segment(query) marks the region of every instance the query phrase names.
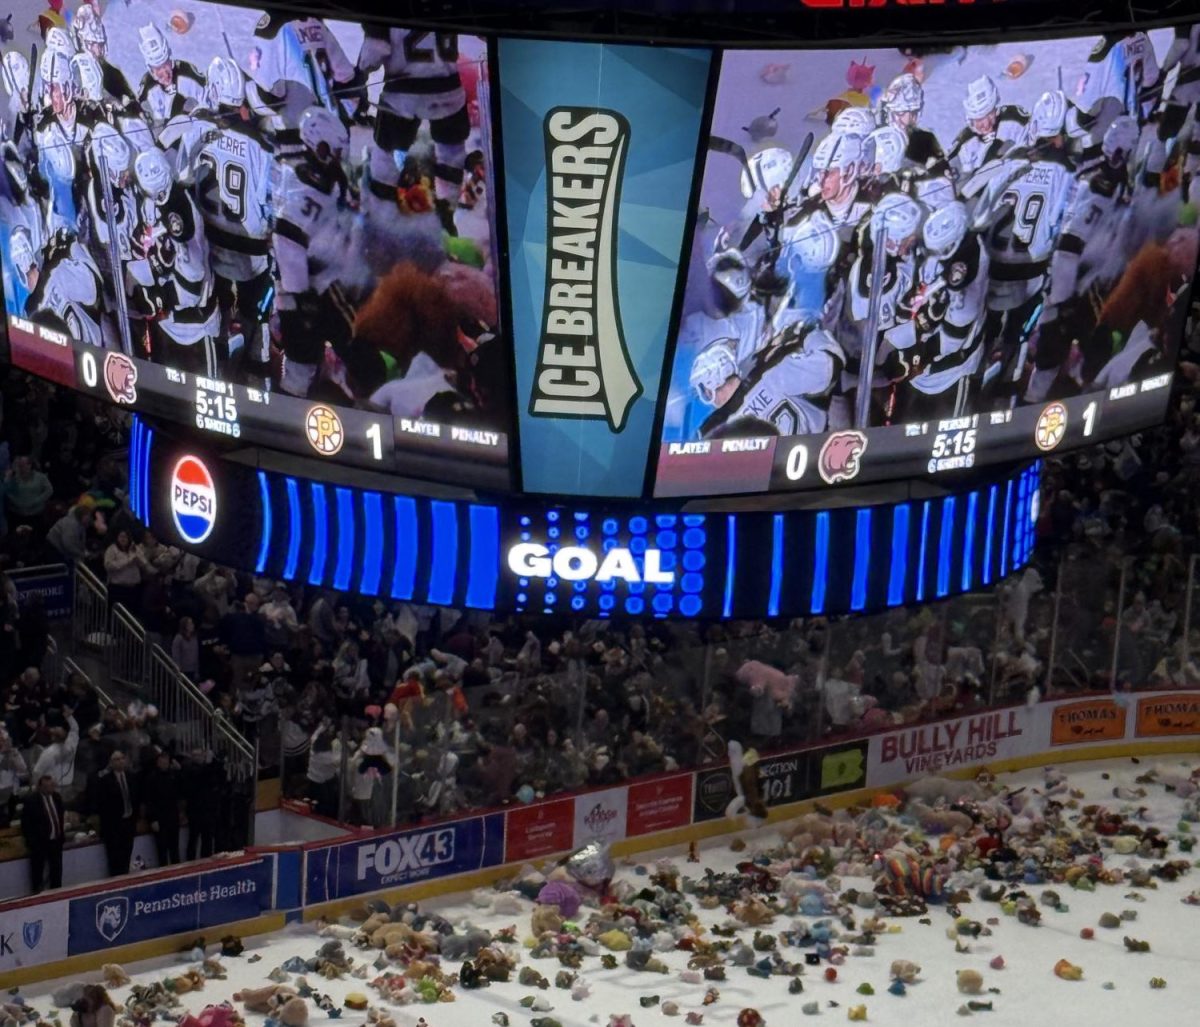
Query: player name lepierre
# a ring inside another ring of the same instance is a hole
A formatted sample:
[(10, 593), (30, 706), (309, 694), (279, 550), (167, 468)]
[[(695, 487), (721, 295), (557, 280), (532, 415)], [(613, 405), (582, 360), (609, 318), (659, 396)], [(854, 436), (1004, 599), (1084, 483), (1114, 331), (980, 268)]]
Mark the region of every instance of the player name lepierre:
[(618, 306), (616, 277), (617, 223), (621, 179), (630, 135), (629, 123), (617, 112), (589, 108), (556, 108), (547, 114), (544, 125), (547, 171), (547, 250), (545, 301), (538, 361), (529, 410), (539, 416), (607, 419), (614, 430), (620, 430), (630, 403), (642, 392), (626, 352)]

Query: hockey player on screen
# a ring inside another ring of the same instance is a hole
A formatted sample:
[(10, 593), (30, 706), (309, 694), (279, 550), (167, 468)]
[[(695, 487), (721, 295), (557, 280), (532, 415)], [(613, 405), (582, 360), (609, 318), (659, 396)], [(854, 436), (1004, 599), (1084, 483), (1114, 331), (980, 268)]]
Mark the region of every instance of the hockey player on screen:
[(919, 126), (920, 115), (924, 107), (924, 90), (916, 75), (905, 73), (894, 79), (881, 98), (881, 108), (884, 124), (888, 124), (904, 133), (906, 140), (905, 160), (912, 166), (922, 169), (927, 169), (942, 162), (944, 158), (942, 147), (933, 133)]
[(422, 124), (428, 124), (434, 152), (433, 176), (440, 222), (450, 235), (458, 234), (453, 219), (463, 183), (466, 145), (471, 129), (466, 103), (466, 95), (458, 69), (458, 34), (366, 25), (357, 67), (365, 76), (382, 67), (383, 82), (377, 108), (374, 140), (369, 159), (370, 191), (366, 207), (369, 217), (398, 217), (397, 187), (401, 185), (402, 171), (413, 177), (405, 163)]
[(1069, 355), (1073, 338), (1078, 336), (1083, 346), (1082, 380), (1090, 381), (1110, 354), (1106, 352), (1089, 352), (1094, 316), (1088, 292), (1094, 283), (1110, 284), (1123, 269), (1123, 223), (1133, 191), (1128, 167), (1139, 137), (1137, 122), (1125, 114), (1112, 121), (1102, 140), (1103, 161), (1078, 187), (1052, 256), (1046, 308), (1040, 320), (1034, 366), (1024, 397), (1027, 402), (1041, 402), (1049, 398), (1062, 367)]
[[(87, 206), (91, 227), (95, 237), (94, 253), (103, 272), (109, 294), (115, 298), (115, 288), (124, 287), (124, 266), (133, 256), (133, 239), (139, 217), (138, 198), (133, 181), (134, 150), (114, 127), (106, 123), (98, 123), (92, 131), (88, 149)], [(115, 235), (110, 237), (110, 222)]]
[(38, 155), (40, 174), (50, 187), (50, 220), (55, 227), (75, 228), (82, 183), (77, 176), (88, 134), (87, 126), (79, 119), (79, 86), (70, 59), (56, 50), (46, 49), (38, 63), (45, 107), (34, 122), (34, 141)]
[[(857, 391), (876, 388), (889, 381), (895, 382), (915, 374), (920, 364), (921, 352), (915, 348), (916, 339), (912, 331), (911, 301), (918, 284), (917, 247), (925, 211), (922, 205), (905, 193), (891, 193), (884, 197), (873, 211), (855, 256), (848, 285), (848, 306), (860, 343), (846, 347), (852, 363), (858, 365)], [(876, 239), (886, 230), (882, 281), (873, 282)], [(877, 316), (872, 324), (871, 317), (873, 305)], [(889, 408), (884, 415), (890, 418), (892, 412)]]
[(835, 227), (852, 231), (870, 211), (870, 205), (859, 196), (859, 171), (863, 163), (864, 149), (862, 137), (852, 134), (830, 134), (817, 146), (812, 159), (816, 195), (801, 205), (793, 219), (808, 217), (819, 210), (825, 213)]
[(151, 359), (167, 366), (212, 377), (221, 377), (225, 363), (219, 317), (203, 220), (186, 187), (174, 180), (169, 162), (162, 150), (152, 148), (137, 155), (134, 162), (134, 175), (140, 197), (139, 222), (133, 241), (133, 258), (127, 270), (139, 287), (137, 309), (149, 316)]
[(137, 97), (122, 72), (109, 62), (107, 30), (96, 7), (89, 3), (82, 3), (71, 22), (71, 33), (76, 49), (81, 53), (89, 54), (97, 62), (100, 69), (102, 82), (102, 94), (113, 101), (123, 110), (138, 111)]
[(912, 302), (912, 329), (920, 355), (919, 370), (898, 390), (896, 420), (910, 422), (959, 416), (972, 410), (973, 390), (982, 361), (982, 323), (989, 276), (989, 259), (979, 235), (969, 230), (970, 218), (965, 204), (955, 201), (927, 215), (922, 231), (922, 259), (919, 274), (920, 286)]
[[(1200, 101), (1200, 23), (1189, 26), (1176, 26), (1174, 39), (1163, 62), (1161, 69), (1164, 81), (1168, 81), (1172, 72), (1175, 77), (1169, 96), (1164, 102), (1159, 127), (1159, 137), (1164, 143), (1175, 138), (1182, 138), (1182, 131), (1189, 113), (1195, 111)], [(1186, 150), (1183, 159), (1183, 195), (1191, 203), (1200, 203), (1200, 129), (1193, 112), (1191, 129), (1187, 137)]]
[(275, 212), (273, 245), (276, 262), (276, 300), (280, 344), (285, 356), (280, 385), (283, 392), (306, 397), (318, 378), (327, 342), (339, 349), (351, 339), (353, 313), (343, 295), (339, 282), (350, 247), (342, 214), (348, 188), (341, 160), (350, 140), (342, 121), (323, 107), (311, 107), (301, 117), (298, 129), (304, 152), (280, 162), (278, 188), (272, 199)]
[(269, 321), (273, 283), (271, 264), (270, 182), (274, 165), (273, 149), (247, 112), (244, 76), (232, 58), (216, 56), (207, 68), (205, 104), (194, 111), (193, 131), (184, 136), (180, 145), (178, 181), (195, 187), (194, 194), (203, 217), (222, 322), (222, 333), (229, 339), (243, 338), (240, 366), (248, 381), (261, 386), (270, 378)]
[(203, 100), (204, 83), (200, 73), (194, 66), (185, 61), (173, 59), (168, 41), (160, 28), (154, 22), (140, 27), (138, 45), (147, 68), (138, 90), (138, 102), (156, 129), (175, 117), (188, 114)]
[(13, 143), (22, 153), (26, 153), (32, 144), (32, 133), (34, 114), (30, 91), (33, 85), (33, 75), (29, 62), (23, 54), (16, 50), (7, 50), (0, 59), (0, 75), (8, 98), (3, 123), (3, 137)]
[(984, 75), (969, 83), (963, 105), (967, 125), (947, 152), (947, 160), (960, 177), (967, 177), (989, 161), (997, 159), (1014, 146), (1023, 142), (1029, 118), (1028, 114), (1015, 105), (1002, 105), (998, 88), (989, 76)]
[(974, 229), (985, 232), (991, 266), (984, 341), (990, 353), (985, 385), (1001, 406), (1011, 402), (1023, 374), (1028, 341), (1043, 307), (1050, 263), (1063, 219), (1070, 208), (1075, 189), (1075, 171), (1067, 151), (1064, 133), (1067, 110), (1061, 92), (1048, 91), (1033, 108), (1029, 129), (1030, 145), (1012, 150), (991, 178), (975, 208)]
[(694, 358), (689, 383), (704, 404), (715, 408), (698, 430), (702, 438), (735, 434), (767, 434), (792, 435), (817, 433), (826, 430), (829, 401), (844, 364), (844, 354), (830, 334), (810, 323), (796, 322), (782, 330), (757, 356), (749, 370), (740, 370), (736, 362), (736, 339), (718, 339)]
[(12, 230), (9, 241), (10, 255), (14, 269), (28, 293), (24, 306), (24, 314), (37, 323), (66, 333), (69, 338), (96, 347), (103, 346), (104, 301), (100, 274), (87, 252), (73, 235), (63, 228), (57, 231), (48, 242), (40, 259), (35, 254), (29, 232), (23, 225)]

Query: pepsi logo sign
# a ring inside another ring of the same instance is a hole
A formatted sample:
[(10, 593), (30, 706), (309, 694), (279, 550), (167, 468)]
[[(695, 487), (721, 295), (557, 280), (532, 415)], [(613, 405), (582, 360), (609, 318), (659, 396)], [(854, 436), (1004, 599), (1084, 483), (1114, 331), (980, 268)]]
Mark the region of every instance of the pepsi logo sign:
[(217, 509), (217, 499), (214, 481), (206, 465), (197, 457), (186, 455), (177, 462), (171, 476), (171, 511), (175, 526), (184, 541), (195, 544), (201, 543), (209, 537), (215, 525)]

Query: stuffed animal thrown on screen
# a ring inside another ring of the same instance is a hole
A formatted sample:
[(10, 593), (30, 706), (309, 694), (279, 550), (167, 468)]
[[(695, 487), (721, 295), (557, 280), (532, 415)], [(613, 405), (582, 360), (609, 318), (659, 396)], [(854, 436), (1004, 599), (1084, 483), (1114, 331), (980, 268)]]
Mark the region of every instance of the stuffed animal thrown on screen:
[(876, 884), (875, 889), (885, 910), (893, 915), (906, 916), (924, 914), (927, 904), (944, 902), (948, 874), (941, 869), (911, 852), (900, 849), (891, 849), (875, 855), (874, 862)]
[(442, 379), (429, 389), (425, 405), (440, 408), (457, 405), (458, 412), (477, 410), (488, 414), (495, 410), (506, 379), (502, 348), (497, 339), (498, 311), (494, 283), (488, 271), (465, 263), (448, 261), (432, 274), (410, 262), (400, 263), (385, 275), (355, 316), (351, 342), (339, 354), (344, 365), (346, 386), (354, 398), (369, 399), (398, 416), (421, 416), (427, 412), (393, 407), (389, 385), (418, 374)]
[(758, 768), (758, 755), (754, 750), (744, 751), (739, 741), (730, 741), (727, 748), (735, 795), (726, 808), (725, 815), (732, 818), (744, 814), (752, 826), (759, 826), (767, 820), (768, 812), (761, 791)]

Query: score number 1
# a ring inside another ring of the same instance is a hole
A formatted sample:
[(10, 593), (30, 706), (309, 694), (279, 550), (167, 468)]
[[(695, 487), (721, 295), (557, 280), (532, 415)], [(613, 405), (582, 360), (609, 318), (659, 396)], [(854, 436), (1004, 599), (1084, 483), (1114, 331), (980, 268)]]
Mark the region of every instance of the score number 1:
[(1087, 406), (1083, 412), (1084, 429), (1083, 434), (1085, 438), (1090, 437), (1093, 433), (1095, 429), (1096, 417), (1098, 410), (1098, 406), (1097, 402), (1093, 400)]
[(366, 430), (365, 434), (371, 446), (371, 454), (374, 460), (379, 461), (383, 461), (382, 438), (381, 426), (379, 422), (373, 422)]

